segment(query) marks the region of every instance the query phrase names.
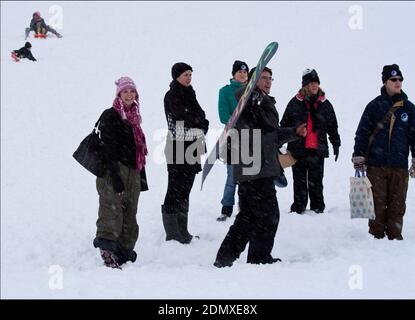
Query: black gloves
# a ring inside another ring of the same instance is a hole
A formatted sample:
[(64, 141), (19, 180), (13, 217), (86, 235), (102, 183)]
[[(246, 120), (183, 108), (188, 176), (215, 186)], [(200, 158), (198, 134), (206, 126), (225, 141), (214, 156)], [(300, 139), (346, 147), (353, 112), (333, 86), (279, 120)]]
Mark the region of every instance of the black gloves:
[(352, 158), (353, 166), (354, 164), (354, 169), (359, 171), (366, 172), (367, 168), (366, 161), (365, 157), (361, 156), (356, 156)]
[(333, 144), (333, 152), (335, 156), (335, 161), (337, 161), (339, 154), (339, 146), (334, 146)]
[(202, 129), (205, 135), (208, 132), (209, 122), (207, 119), (199, 117), (196, 116), (191, 123), (189, 123), (192, 127)]

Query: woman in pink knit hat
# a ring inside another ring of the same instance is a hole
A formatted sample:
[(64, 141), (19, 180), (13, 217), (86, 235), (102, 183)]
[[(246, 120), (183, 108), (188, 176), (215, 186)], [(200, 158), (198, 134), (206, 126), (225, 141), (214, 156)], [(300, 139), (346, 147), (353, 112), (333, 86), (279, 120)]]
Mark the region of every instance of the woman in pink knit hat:
[(134, 81), (128, 77), (122, 77), (116, 81), (116, 95), (112, 107), (104, 111), (99, 120), (99, 128), (102, 142), (106, 168), (104, 176), (97, 178), (96, 185), (99, 196), (99, 206), (96, 237), (93, 243), (95, 247), (100, 249), (101, 256), (106, 266), (116, 268), (128, 261), (135, 262), (137, 255), (134, 250), (138, 237), (139, 229), (136, 217), (140, 192), (148, 190), (145, 173), (147, 149), (145, 136), (141, 127), (142, 121), (139, 108), (139, 96)]

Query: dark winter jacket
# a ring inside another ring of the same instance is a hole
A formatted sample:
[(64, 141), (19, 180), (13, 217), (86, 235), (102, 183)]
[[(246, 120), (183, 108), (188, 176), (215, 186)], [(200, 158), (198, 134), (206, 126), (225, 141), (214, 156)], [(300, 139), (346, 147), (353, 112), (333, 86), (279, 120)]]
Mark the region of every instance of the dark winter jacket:
[(236, 107), (238, 102), (235, 96), (236, 91), (243, 86), (243, 84), (233, 79), (231, 79), (229, 84), (221, 88), (219, 91), (218, 110), (221, 123), (226, 125), (228, 121)]
[(356, 132), (354, 150), (353, 156), (366, 156), (369, 138), (374, 131), (378, 123), (382, 123), (385, 116), (396, 101), (404, 101), (404, 106), (397, 109), (394, 113), (396, 119), (393, 127), (390, 142), (389, 141), (389, 135), (390, 121), (388, 121), (376, 135), (370, 148), (368, 155), (367, 164), (370, 166), (381, 167), (379, 166), (402, 168), (408, 168), (408, 161), (409, 149), (411, 147), (412, 157), (415, 157), (415, 106), (408, 99), (407, 95), (403, 92), (399, 95), (391, 97), (387, 94), (386, 90), (383, 86), (381, 90), (381, 95), (377, 97), (368, 104), (365, 109)]
[(18, 57), (22, 59), (22, 58), (26, 58), (32, 61), (37, 61), (34, 57), (29, 49), (25, 47), (23, 47), (21, 48), (13, 51)]
[[(238, 143), (232, 143), (232, 162), (235, 162), (235, 156), (239, 154), (239, 162), (234, 165), (234, 179), (238, 182), (280, 176), (281, 172), (281, 168), (277, 157), (278, 149), (285, 143), (298, 139), (294, 128), (283, 128), (279, 127), (279, 116), (275, 106), (275, 98), (265, 94), (256, 88), (248, 99), (246, 104), (237, 122), (235, 127), (238, 131), (240, 139)], [(246, 163), (241, 156), (241, 151), (247, 153), (242, 131), (249, 132), (249, 155), (256, 159), (251, 163)], [(254, 144), (257, 142), (254, 137), (256, 128), (260, 130), (260, 152), (257, 156), (253, 153), (255, 149)], [(257, 173), (247, 174), (246, 169), (255, 171)], [(247, 131), (242, 129), (249, 129)]]
[[(341, 142), (338, 130), (338, 126), (336, 116), (333, 107), (329, 101), (325, 98), (324, 93), (320, 89), (318, 96), (313, 98), (305, 98), (304, 95), (298, 94), (290, 100), (287, 106), (281, 121), (281, 127), (297, 127), (299, 124), (308, 122), (309, 113), (311, 113), (311, 119), (313, 126), (313, 131), (317, 133), (317, 139), (318, 145), (316, 151), (320, 157), (329, 157), (327, 134), (331, 143), (335, 147), (340, 147)], [(301, 138), (299, 140), (289, 143), (287, 148), (297, 160), (306, 157), (306, 138)]]
[[(165, 152), (168, 164), (187, 164), (186, 168), (191, 171), (196, 172), (201, 171), (201, 162), (200, 155), (206, 152), (205, 138), (204, 135), (208, 132), (209, 121), (206, 119), (205, 114), (198, 102), (192, 86), (186, 87), (175, 80), (170, 83), (170, 90), (165, 94), (164, 101), (165, 114), (169, 131), (166, 142)], [(186, 159), (185, 155), (189, 147), (195, 148), (191, 159)], [(183, 150), (177, 159), (176, 150)], [(176, 126), (177, 122), (182, 122), (183, 126)]]
[(36, 31), (36, 26), (38, 23), (40, 27), (43, 28), (47, 29), (48, 26), (46, 24), (43, 18), (37, 19), (33, 19), (33, 17), (30, 23), (30, 30)]
[[(136, 167), (136, 150), (134, 136), (132, 128), (129, 122), (123, 119), (114, 108), (108, 108), (101, 114), (99, 128), (103, 145), (103, 149), (106, 169), (108, 170), (113, 184), (114, 190), (117, 193), (124, 191), (124, 186), (120, 176), (120, 171), (119, 162), (130, 168), (135, 169)], [(141, 171), (141, 191), (146, 191), (148, 189), (144, 167)]]

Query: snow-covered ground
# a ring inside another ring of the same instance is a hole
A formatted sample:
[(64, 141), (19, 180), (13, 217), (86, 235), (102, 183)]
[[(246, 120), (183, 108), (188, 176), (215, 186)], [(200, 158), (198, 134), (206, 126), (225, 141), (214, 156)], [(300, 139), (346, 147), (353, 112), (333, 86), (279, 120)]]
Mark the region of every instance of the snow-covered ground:
[[(415, 298), (415, 180), (410, 180), (402, 241), (375, 240), (367, 234), (367, 220), (350, 220), (348, 199), (349, 177), (354, 174), (350, 161), (356, 128), (364, 106), (380, 92), (382, 65), (396, 63), (400, 65), (405, 79), (403, 87), (410, 99), (415, 100), (415, 44), (413, 39), (415, 2), (86, 2), (31, 2), (1, 2), (1, 298), (180, 298)], [(162, 153), (166, 127), (162, 100), (171, 80), (170, 72), (173, 62), (184, 61), (193, 66), (193, 86), (211, 124), (209, 148), (222, 127), (217, 114), (217, 90), (229, 81), (233, 61), (240, 58), (253, 67), (266, 45), (277, 40), (281, 47), (269, 64), (274, 73), (273, 93), (280, 116), (300, 85), (302, 71), (309, 66), (318, 70), (322, 85), (337, 114), (342, 142), (338, 163), (332, 156), (326, 161), (325, 188), (326, 214), (319, 215), (309, 212), (303, 216), (288, 213), (292, 199), (291, 170), (287, 171), (290, 187), (278, 190), (281, 218), (272, 254), (284, 260), (279, 264), (258, 266), (245, 264), (246, 252), (232, 268), (218, 269), (212, 266), (217, 251), (233, 219), (224, 223), (217, 222), (225, 177), (225, 165), (215, 166), (201, 193), (199, 174), (191, 195), (189, 229), (201, 238), (187, 246), (165, 241), (160, 209), (167, 186), (167, 174)], [(150, 150), (147, 168), (150, 191), (141, 194), (138, 215), (140, 234), (136, 248), (139, 260), (134, 264), (127, 264), (122, 271), (105, 268), (96, 249), (92, 247), (98, 203), (94, 177), (73, 160), (72, 154), (103, 110), (111, 105), (115, 91), (114, 81), (125, 74), (136, 80), (140, 95), (143, 124)], [(45, 40), (30, 39), (37, 62), (23, 61), (16, 63), (10, 60), (10, 51), (24, 45), (24, 30), (36, 9), (49, 21), (63, 22), (62, 39), (52, 37)]]

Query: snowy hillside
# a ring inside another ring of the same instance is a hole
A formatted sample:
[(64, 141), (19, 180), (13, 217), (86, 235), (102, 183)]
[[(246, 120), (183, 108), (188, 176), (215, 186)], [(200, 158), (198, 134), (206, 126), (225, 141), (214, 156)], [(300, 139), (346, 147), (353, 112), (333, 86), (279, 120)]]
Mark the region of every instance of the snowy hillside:
[[(249, 299), (316, 298), (415, 298), (415, 180), (410, 180), (402, 241), (374, 240), (367, 232), (367, 220), (350, 220), (348, 197), (350, 176), (354, 173), (350, 162), (356, 127), (364, 107), (380, 92), (382, 65), (399, 63), (405, 79), (402, 87), (411, 100), (415, 102), (415, 44), (413, 39), (415, 2), (357, 2), (359, 11), (352, 7), (356, 2), (84, 2), (31, 2), (1, 2), (1, 298), (136, 298), (140, 299), (237, 298)], [(326, 160), (324, 184), (326, 213), (319, 215), (309, 212), (303, 216), (288, 213), (292, 198), (292, 171), (287, 169), (288, 187), (277, 191), (281, 215), (273, 255), (284, 260), (279, 264), (258, 266), (246, 264), (246, 251), (231, 268), (219, 269), (212, 267), (216, 253), (232, 221), (217, 223), (226, 172), (225, 166), (217, 164), (200, 192), (201, 175), (197, 176), (190, 200), (189, 230), (201, 238), (187, 246), (165, 241), (160, 209), (167, 187), (167, 172), (162, 153), (166, 127), (162, 100), (171, 80), (170, 70), (173, 63), (183, 60), (193, 67), (193, 86), (211, 124), (208, 143), (210, 149), (222, 128), (217, 113), (218, 89), (229, 81), (233, 61), (240, 58), (253, 67), (266, 45), (272, 41), (279, 41), (279, 50), (269, 64), (275, 79), (271, 92), (276, 98), (280, 115), (301, 84), (302, 70), (310, 67), (318, 70), (322, 86), (336, 111), (342, 143), (339, 160), (335, 163), (332, 155)], [(136, 264), (127, 264), (122, 271), (105, 268), (92, 242), (95, 235), (98, 201), (94, 177), (73, 160), (72, 154), (80, 142), (91, 130), (100, 113), (111, 105), (115, 92), (114, 80), (126, 74), (135, 80), (140, 96), (143, 127), (149, 146), (147, 173), (150, 190), (140, 195), (138, 218), (141, 233), (136, 248), (138, 258)], [(39, 10), (47, 22), (57, 18), (48, 10), (54, 5), (60, 6), (63, 38), (30, 39), (37, 62), (23, 61), (16, 63), (11, 60), (9, 52), (25, 45), (24, 33), (33, 12)], [(355, 29), (353, 17), (361, 12), (361, 29)]]

